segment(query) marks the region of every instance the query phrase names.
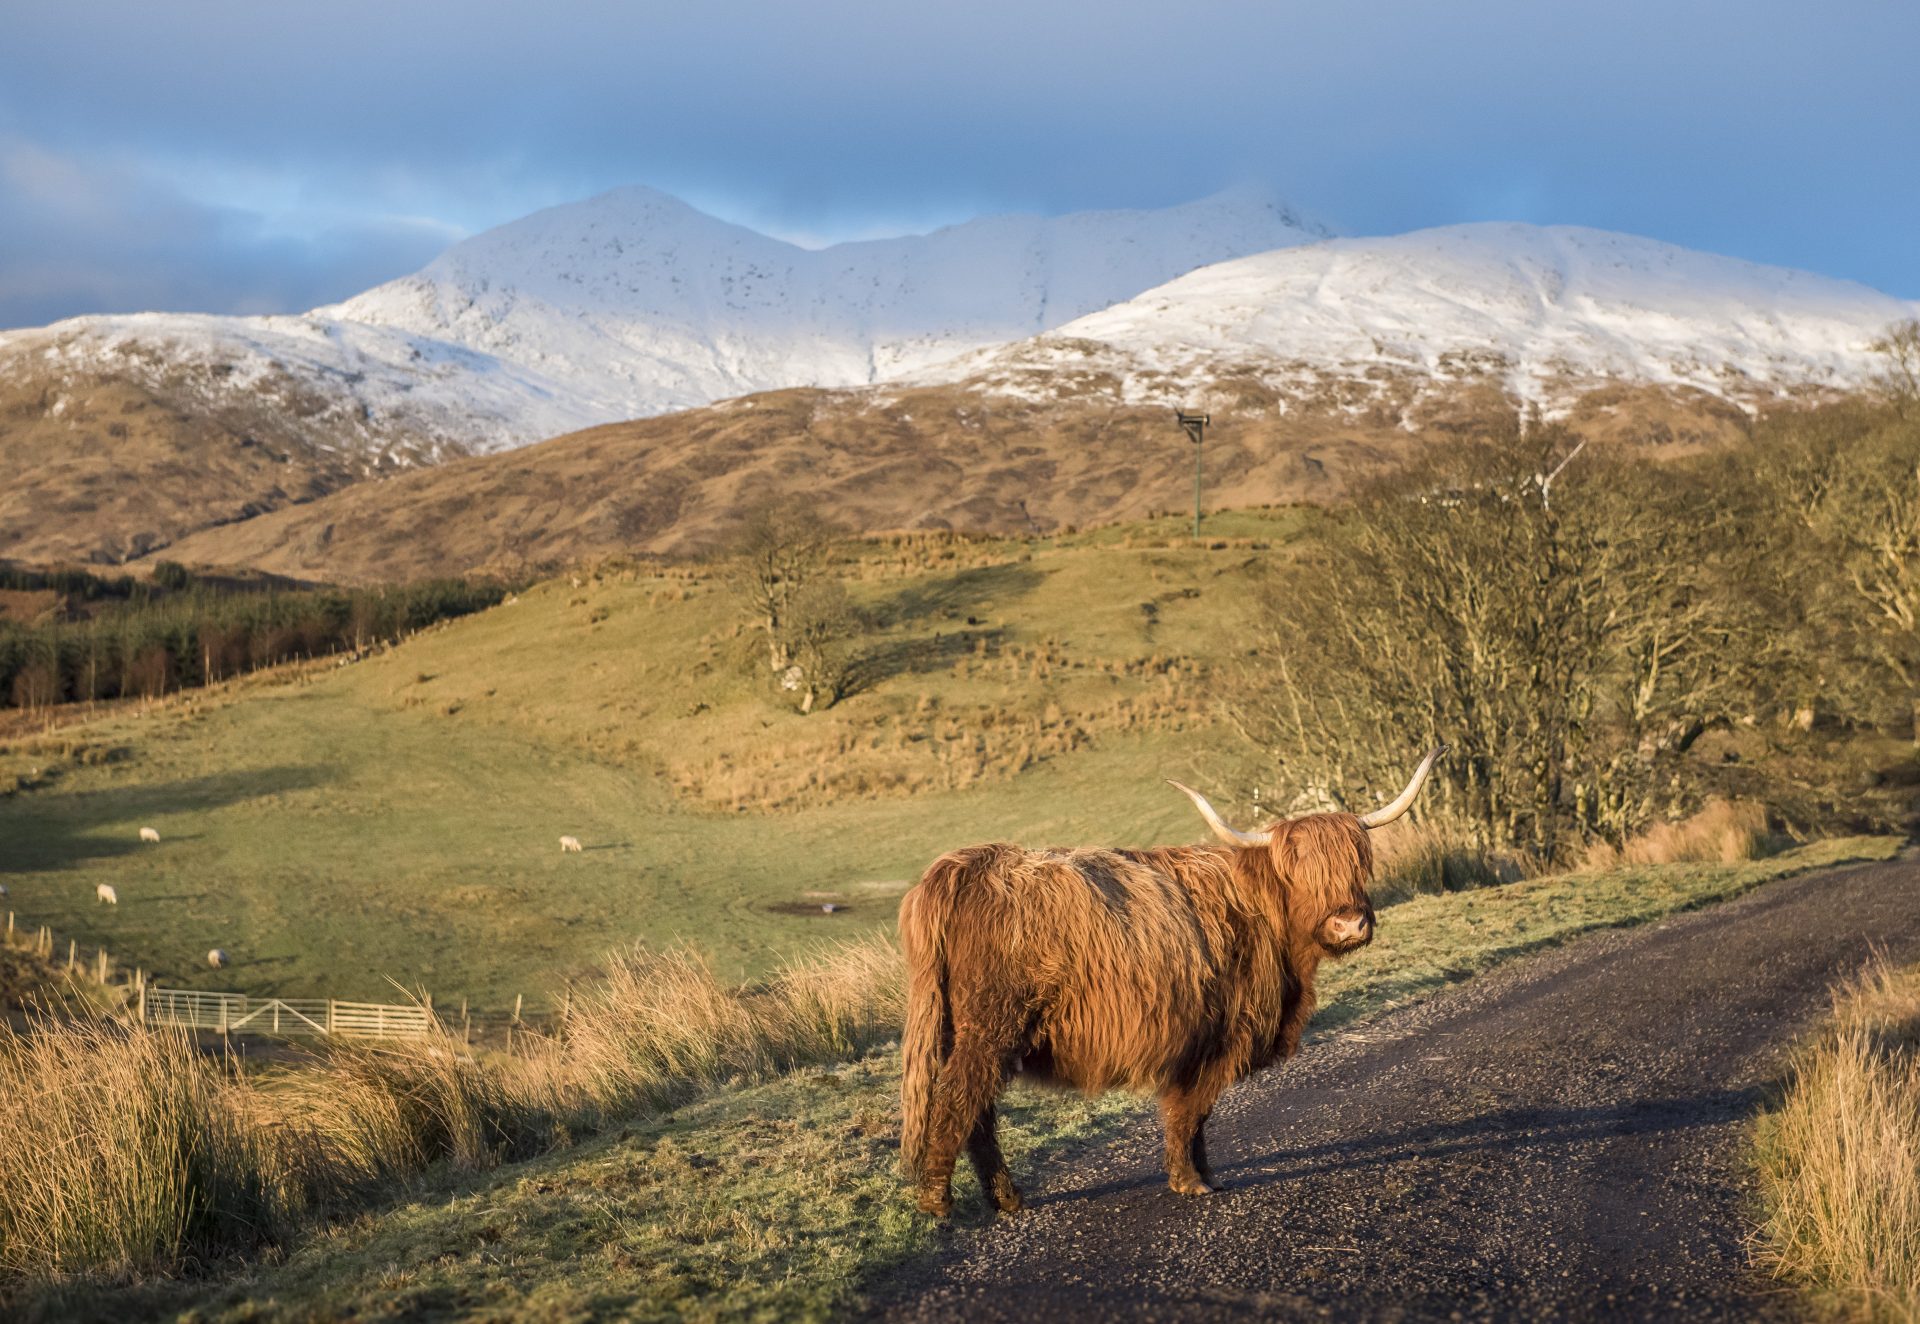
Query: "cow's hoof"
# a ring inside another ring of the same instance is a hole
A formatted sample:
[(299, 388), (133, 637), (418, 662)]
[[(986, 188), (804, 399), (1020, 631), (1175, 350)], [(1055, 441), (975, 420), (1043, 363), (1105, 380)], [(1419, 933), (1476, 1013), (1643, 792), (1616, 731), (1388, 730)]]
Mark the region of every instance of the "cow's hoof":
[(1170, 1179), (1169, 1183), (1172, 1190), (1183, 1195), (1202, 1196), (1216, 1193), (1216, 1187), (1196, 1177), (1176, 1177)]
[(994, 1181), (991, 1196), (997, 1208), (1004, 1213), (1017, 1213), (1024, 1209), (1024, 1201), (1022, 1195), (1009, 1179), (1003, 1177)]
[(943, 1218), (951, 1213), (953, 1203), (950, 1191), (922, 1191), (918, 1198), (918, 1208), (920, 1212)]

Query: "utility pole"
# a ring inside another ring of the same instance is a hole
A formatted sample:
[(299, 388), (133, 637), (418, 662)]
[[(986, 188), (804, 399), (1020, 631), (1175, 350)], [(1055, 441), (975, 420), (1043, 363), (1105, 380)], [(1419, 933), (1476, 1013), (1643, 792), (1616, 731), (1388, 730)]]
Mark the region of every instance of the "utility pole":
[(1202, 442), (1204, 430), (1210, 423), (1210, 413), (1192, 413), (1176, 409), (1176, 421), (1186, 432), (1195, 449), (1195, 474), (1193, 536), (1197, 542), (1200, 537), (1203, 475), (1202, 468)]

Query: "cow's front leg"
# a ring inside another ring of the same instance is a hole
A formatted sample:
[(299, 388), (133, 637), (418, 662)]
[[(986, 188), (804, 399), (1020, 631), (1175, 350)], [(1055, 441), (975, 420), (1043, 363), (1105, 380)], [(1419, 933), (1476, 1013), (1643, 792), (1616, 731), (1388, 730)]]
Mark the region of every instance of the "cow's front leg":
[(1159, 1103), (1165, 1139), (1165, 1163), (1171, 1189), (1181, 1194), (1204, 1195), (1215, 1191), (1205, 1158), (1204, 1125), (1219, 1094), (1218, 1086), (1171, 1086), (1160, 1095)]

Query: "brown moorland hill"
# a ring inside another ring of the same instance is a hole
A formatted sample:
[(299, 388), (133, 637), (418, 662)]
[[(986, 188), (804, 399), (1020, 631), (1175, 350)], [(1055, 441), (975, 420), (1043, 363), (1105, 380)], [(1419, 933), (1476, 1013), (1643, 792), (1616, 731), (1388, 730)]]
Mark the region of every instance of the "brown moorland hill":
[[(804, 502), (851, 528), (1041, 532), (1186, 508), (1192, 500), (1193, 456), (1167, 405), (1116, 404), (1106, 390), (1031, 402), (962, 385), (835, 391), (800, 389), (754, 395), (692, 411), (585, 430), (515, 451), (416, 470), (183, 538), (166, 555), (191, 564), (250, 567), (305, 578), (364, 583), (480, 571), (507, 572), (614, 552), (695, 555), (722, 542), (746, 507), (768, 497)], [(1358, 476), (1433, 444), (1496, 425), (1515, 404), (1485, 383), (1442, 393), (1412, 384), (1357, 405), (1338, 398), (1282, 402), (1260, 387), (1214, 392), (1214, 425), (1206, 439), (1206, 503), (1215, 508), (1334, 499)], [(1596, 437), (1677, 452), (1724, 440), (1746, 427), (1746, 415), (1721, 399), (1651, 389), (1605, 385), (1578, 399), (1569, 417), (1574, 427)]]
[(0, 360), (0, 557), (30, 563), (119, 563), (166, 546), (195, 529), (248, 518), (431, 458), (441, 447), (398, 436), (381, 448), (332, 444), (354, 429), (339, 414), (341, 403), (284, 373), (243, 392), (209, 389), (222, 365), (152, 359), (131, 371), (124, 365), (89, 369), (48, 353), (58, 336), (12, 340)]

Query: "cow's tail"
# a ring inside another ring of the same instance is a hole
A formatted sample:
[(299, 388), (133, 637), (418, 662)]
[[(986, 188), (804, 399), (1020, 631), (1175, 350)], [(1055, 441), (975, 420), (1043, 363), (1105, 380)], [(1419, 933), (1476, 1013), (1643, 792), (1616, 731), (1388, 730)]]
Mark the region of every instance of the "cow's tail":
[(951, 1044), (944, 933), (949, 888), (939, 885), (947, 880), (936, 877), (947, 862), (943, 860), (930, 869), (926, 877), (902, 899), (898, 926), (908, 974), (907, 1007), (902, 1043), (902, 1114), (901, 1159), (908, 1176), (917, 1176), (924, 1158), (935, 1085)]

